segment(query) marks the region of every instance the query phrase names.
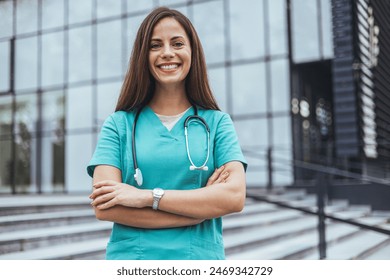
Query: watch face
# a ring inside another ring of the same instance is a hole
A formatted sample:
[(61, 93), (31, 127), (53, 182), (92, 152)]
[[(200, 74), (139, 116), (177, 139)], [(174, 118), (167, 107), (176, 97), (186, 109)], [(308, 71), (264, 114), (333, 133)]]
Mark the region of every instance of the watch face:
[(164, 193), (163, 189), (159, 188), (155, 188), (157, 189), (154, 189), (154, 193), (159, 196), (164, 194)]

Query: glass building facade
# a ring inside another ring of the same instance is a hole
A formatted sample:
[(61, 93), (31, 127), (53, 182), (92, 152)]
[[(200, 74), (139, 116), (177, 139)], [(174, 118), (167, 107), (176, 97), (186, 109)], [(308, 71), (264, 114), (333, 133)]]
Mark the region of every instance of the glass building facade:
[(294, 158), (294, 111), (298, 106), (301, 114), (310, 109), (291, 88), (294, 77), (290, 71), (295, 64), (307, 65), (314, 61), (328, 61), (333, 57), (331, 1), (327, 0), (157, 0), (1, 0), (0, 8), (0, 193), (24, 193), (85, 192), (90, 191), (91, 183), (85, 169), (96, 144), (99, 130), (105, 118), (113, 112), (128, 63), (136, 31), (143, 18), (155, 7), (164, 5), (177, 9), (189, 17), (197, 30), (204, 47), (210, 83), (221, 108), (232, 116), (243, 151), (249, 163), (247, 182), (249, 186), (266, 186), (271, 179), (273, 185), (288, 185), (295, 181), (295, 172), (289, 164), (275, 164), (269, 177), (267, 156), (271, 150), (274, 158), (290, 161)]

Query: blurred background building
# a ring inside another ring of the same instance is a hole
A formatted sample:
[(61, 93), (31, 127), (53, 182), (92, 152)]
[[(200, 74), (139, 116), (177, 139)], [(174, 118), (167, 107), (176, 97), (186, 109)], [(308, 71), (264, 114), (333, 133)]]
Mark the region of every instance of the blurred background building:
[(390, 64), (390, 2), (384, 0), (148, 0), (0, 0), (0, 193), (4, 196), (23, 194), (68, 194), (89, 193), (92, 180), (86, 175), (86, 166), (93, 152), (101, 125), (106, 117), (113, 112), (129, 59), (135, 34), (142, 20), (154, 7), (165, 5), (177, 9), (189, 17), (197, 30), (204, 47), (211, 86), (222, 109), (232, 115), (243, 151), (249, 163), (247, 182), (249, 187), (269, 189), (277, 187), (304, 188), (309, 192), (315, 186), (319, 169), (326, 173), (326, 180), (332, 187), (330, 193), (334, 198), (347, 198), (353, 202), (368, 204), (375, 209), (390, 210), (390, 189), (388, 181), (390, 177)]

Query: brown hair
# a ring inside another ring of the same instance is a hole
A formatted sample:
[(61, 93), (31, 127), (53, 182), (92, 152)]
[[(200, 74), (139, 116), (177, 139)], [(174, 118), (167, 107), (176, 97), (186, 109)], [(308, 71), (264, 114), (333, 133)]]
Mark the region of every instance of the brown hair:
[(149, 103), (153, 96), (155, 87), (155, 80), (149, 70), (148, 58), (149, 56), (150, 42), (153, 30), (156, 24), (162, 19), (167, 17), (171, 17), (178, 21), (184, 29), (190, 41), (192, 52), (191, 67), (185, 81), (186, 94), (188, 99), (191, 104), (207, 109), (220, 110), (210, 88), (208, 80), (205, 59), (202, 46), (198, 36), (193, 26), (187, 17), (175, 10), (164, 7), (160, 7), (152, 11), (143, 21), (137, 33), (132, 52), (129, 65), (121, 90), (116, 107), (115, 111), (126, 111), (141, 108)]

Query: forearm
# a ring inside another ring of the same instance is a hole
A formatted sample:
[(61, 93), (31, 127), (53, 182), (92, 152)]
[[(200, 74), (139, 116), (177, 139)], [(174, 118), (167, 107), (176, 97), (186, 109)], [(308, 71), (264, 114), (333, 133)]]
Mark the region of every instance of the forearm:
[(201, 223), (203, 219), (192, 218), (160, 211), (156, 211), (150, 208), (132, 208), (119, 205), (103, 210), (99, 210), (94, 206), (96, 217), (100, 220), (109, 221), (129, 226), (148, 229), (171, 228), (195, 225)]

